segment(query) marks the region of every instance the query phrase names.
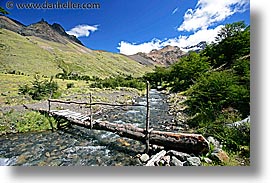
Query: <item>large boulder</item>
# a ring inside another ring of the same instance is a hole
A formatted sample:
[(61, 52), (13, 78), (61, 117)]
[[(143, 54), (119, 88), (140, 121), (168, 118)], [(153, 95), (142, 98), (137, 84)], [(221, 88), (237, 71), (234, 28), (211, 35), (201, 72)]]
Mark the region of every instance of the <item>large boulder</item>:
[(218, 152), (215, 152), (211, 153), (211, 159), (215, 161), (224, 163), (228, 162), (230, 158), (229, 157), (226, 152), (220, 149)]
[(149, 155), (145, 153), (146, 154), (142, 154), (139, 158), (141, 162), (145, 163), (150, 159)]
[(183, 166), (183, 162), (182, 162), (178, 159), (175, 157), (173, 156), (171, 157), (170, 166)]
[(176, 158), (183, 162), (187, 160), (187, 158), (188, 158), (192, 157), (190, 155), (186, 153), (180, 152), (174, 150), (170, 150), (166, 153), (171, 156), (175, 156)]
[(191, 158), (187, 158), (188, 165), (191, 166), (201, 166), (201, 161), (199, 157), (189, 157)]

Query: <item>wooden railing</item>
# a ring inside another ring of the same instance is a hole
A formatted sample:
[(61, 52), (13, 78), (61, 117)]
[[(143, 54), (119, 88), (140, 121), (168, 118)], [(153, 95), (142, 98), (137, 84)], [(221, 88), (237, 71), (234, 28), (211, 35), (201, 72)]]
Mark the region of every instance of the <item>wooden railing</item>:
[[(150, 88), (150, 84), (147, 80), (146, 85), (146, 105), (138, 104), (116, 104), (101, 102), (92, 102), (92, 95), (90, 92), (89, 97), (89, 102), (70, 101), (66, 101), (54, 99), (48, 99), (48, 110), (50, 114), (51, 108), (51, 103), (71, 104), (81, 105), (85, 105), (89, 106), (90, 112), (89, 117), (90, 115), (90, 120), (91, 130), (93, 126), (93, 119), (92, 106), (97, 105), (111, 106), (124, 107), (131, 106), (135, 107), (143, 106), (141, 107), (146, 107), (146, 114), (145, 129), (145, 133), (146, 151), (148, 154), (149, 150), (149, 145), (150, 145), (149, 141), (150, 131), (153, 129), (149, 129), (150, 110), (149, 95)], [(51, 124), (52, 129), (53, 129), (53, 125)]]

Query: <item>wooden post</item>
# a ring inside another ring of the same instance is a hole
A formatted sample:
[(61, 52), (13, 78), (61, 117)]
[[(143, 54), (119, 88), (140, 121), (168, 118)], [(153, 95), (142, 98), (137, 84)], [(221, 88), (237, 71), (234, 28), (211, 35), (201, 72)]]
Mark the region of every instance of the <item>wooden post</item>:
[(149, 151), (149, 125), (150, 111), (149, 96), (150, 98), (149, 93), (150, 88), (149, 81), (147, 81), (146, 97), (146, 104), (147, 102), (146, 107), (146, 126), (145, 130), (146, 138), (145, 136), (146, 140), (146, 150), (145, 150), (147, 154)]
[(90, 106), (90, 128), (92, 129), (93, 128), (92, 121), (93, 123), (92, 114), (92, 104), (91, 106), (92, 102), (92, 94), (91, 91), (89, 97), (90, 95), (90, 102), (89, 100)]
[[(50, 115), (51, 107), (51, 102), (49, 98), (48, 101), (48, 109)], [(53, 125), (51, 121), (52, 120), (49, 120), (50, 122), (51, 130), (53, 133), (54, 129)]]
[(50, 99), (48, 99), (48, 108), (49, 114), (51, 109)]

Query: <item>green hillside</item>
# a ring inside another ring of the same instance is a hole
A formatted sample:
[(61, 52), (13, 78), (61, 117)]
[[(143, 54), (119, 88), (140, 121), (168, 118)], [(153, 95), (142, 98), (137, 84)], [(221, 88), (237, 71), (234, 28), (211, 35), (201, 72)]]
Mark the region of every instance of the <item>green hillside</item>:
[(33, 36), (22, 36), (14, 32), (4, 29), (0, 29), (0, 72), (5, 73), (18, 72), (31, 76), (37, 73), (41, 75), (50, 76), (55, 75), (58, 73), (62, 72), (62, 69), (81, 75), (96, 76), (103, 78), (110, 76), (114, 76), (120, 73), (126, 74), (130, 74), (134, 76), (140, 76), (147, 72), (152, 70), (152, 68), (146, 67), (122, 55), (108, 52), (91, 50), (78, 44), (71, 42), (65, 44), (49, 41)]

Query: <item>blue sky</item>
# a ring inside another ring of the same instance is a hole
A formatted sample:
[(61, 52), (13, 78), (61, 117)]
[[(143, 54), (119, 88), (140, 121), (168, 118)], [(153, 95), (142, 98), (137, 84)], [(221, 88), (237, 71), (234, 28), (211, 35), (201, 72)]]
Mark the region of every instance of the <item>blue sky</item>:
[[(10, 13), (8, 16), (21, 22), (26, 25), (37, 22), (43, 18), (51, 24), (56, 23), (61, 24), (68, 33), (76, 35), (87, 47), (97, 50), (103, 50), (121, 53), (129, 55), (139, 52), (148, 52), (153, 49), (158, 49), (168, 45), (183, 47), (190, 45), (196, 44), (201, 41), (211, 42), (224, 24), (239, 21), (244, 21), (248, 26), (250, 23), (250, 4), (249, 0), (100, 0), (94, 1), (70, 0), (75, 3), (84, 3), (91, 2), (100, 4), (100, 9), (19, 9), (14, 6), (11, 10), (6, 7), (7, 0), (1, 0), (0, 6), (4, 7)], [(45, 0), (30, 0), (26, 1), (18, 0), (14, 0), (14, 5), (17, 3), (45, 3)], [(48, 0), (47, 3), (56, 3), (58, 0)], [(67, 0), (59, 0), (62, 4), (68, 1)]]

